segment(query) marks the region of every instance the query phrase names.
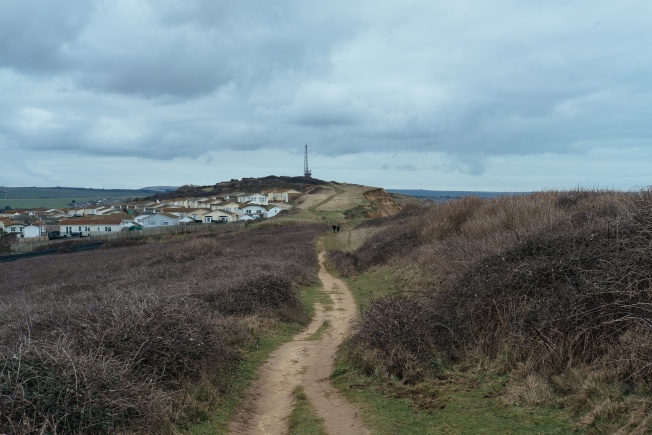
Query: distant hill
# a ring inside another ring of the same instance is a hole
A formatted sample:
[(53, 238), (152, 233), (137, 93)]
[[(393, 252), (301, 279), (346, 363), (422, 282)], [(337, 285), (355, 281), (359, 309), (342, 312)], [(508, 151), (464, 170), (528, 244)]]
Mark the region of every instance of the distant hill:
[(148, 186), (150, 187), (146, 187), (139, 189), (145, 191), (165, 192), (169, 192), (177, 190), (180, 186)]
[(50, 207), (54, 208), (67, 206), (70, 202), (74, 200), (78, 203), (82, 203), (87, 201), (106, 200), (120, 200), (130, 198), (141, 198), (155, 195), (159, 191), (140, 189), (100, 189), (69, 187), (4, 187), (0, 186), (0, 209), (8, 206), (15, 209), (20, 208), (25, 208)]
[(491, 198), (500, 196), (525, 194), (525, 192), (498, 192), (476, 191), (438, 191), (419, 189), (384, 189), (389, 193), (405, 195), (411, 196), (419, 198), (430, 199), (437, 202), (441, 202), (453, 199), (469, 196), (476, 196), (482, 198)]

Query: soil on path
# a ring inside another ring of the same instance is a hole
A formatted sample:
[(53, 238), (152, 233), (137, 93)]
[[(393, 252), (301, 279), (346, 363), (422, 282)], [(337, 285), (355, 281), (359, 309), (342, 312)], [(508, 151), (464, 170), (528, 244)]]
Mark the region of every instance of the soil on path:
[[(333, 302), (332, 308), (327, 310), (320, 304), (316, 305), (314, 318), (308, 328), (272, 353), (266, 362), (259, 370), (259, 378), (246, 393), (244, 402), (238, 409), (235, 417), (230, 426), (230, 433), (238, 435), (253, 434), (288, 434), (288, 418), (294, 407), (293, 392), (297, 386), (302, 386), (306, 395), (329, 434), (370, 434), (369, 430), (364, 426), (357, 407), (348, 402), (329, 382), (329, 377), (332, 372), (336, 352), (345, 337), (350, 322), (356, 315), (356, 304), (348, 288), (344, 282), (332, 276), (324, 267), (324, 253), (319, 255), (320, 265), (319, 277), (323, 285), (323, 291), (330, 295)], [(310, 339), (326, 320), (329, 326), (318, 339)]]

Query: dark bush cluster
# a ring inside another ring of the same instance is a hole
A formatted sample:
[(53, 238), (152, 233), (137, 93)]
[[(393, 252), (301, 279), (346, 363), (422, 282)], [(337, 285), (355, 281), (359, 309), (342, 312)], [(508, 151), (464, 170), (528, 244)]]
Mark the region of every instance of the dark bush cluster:
[(427, 305), (415, 298), (400, 293), (374, 299), (363, 313), (354, 328), (354, 332), (347, 342), (348, 354), (368, 373), (378, 373), (384, 376), (396, 376), (407, 381), (417, 380), (428, 374), (434, 374), (442, 368), (442, 361), (438, 347), (442, 347), (441, 343), (447, 341), (449, 333), (427, 311)]
[(2, 414), (0, 429), (4, 433), (18, 434), (37, 433), (61, 434), (66, 433), (112, 433), (126, 426), (160, 428), (153, 416), (165, 409), (156, 409), (166, 401), (150, 382), (136, 379), (129, 372), (130, 368), (118, 360), (98, 352), (80, 355), (68, 341), (49, 342), (26, 342), (12, 354), (3, 354), (0, 363), (0, 407)]
[(302, 307), (296, 289), (296, 284), (286, 277), (272, 274), (260, 274), (262, 275), (244, 279), (237, 286), (219, 291), (202, 295), (202, 299), (208, 302), (217, 311), (226, 315), (235, 315), (242, 316), (265, 312), (274, 313), (285, 321), (308, 321)]
[(317, 263), (315, 243), (324, 226), (298, 225), (270, 226), (237, 234), (178, 237), (155, 239), (151, 243), (85, 252), (32, 258), (0, 266), (3, 279), (0, 291), (0, 417), (0, 433), (112, 433), (128, 431), (170, 432), (177, 416), (190, 415), (184, 411), (187, 385), (210, 378), (216, 391), (225, 391), (246, 347), (256, 343), (246, 319), (256, 315), (280, 321), (306, 322), (305, 312), (296, 293), (299, 286), (316, 281)]
[(443, 313), (450, 313), (448, 325), (455, 330), (458, 341), (465, 346), (480, 345), (484, 354), (492, 358), (503, 352), (509, 352), (512, 364), (525, 361), (539, 372), (558, 373), (567, 367), (582, 364), (610, 366), (608, 370), (616, 379), (640, 385), (652, 382), (652, 344), (650, 340), (652, 318), (652, 219), (647, 207), (625, 211), (615, 220), (603, 219), (603, 209), (585, 214), (583, 225), (573, 224), (561, 225), (553, 232), (546, 232), (528, 238), (504, 253), (487, 258), (463, 270), (446, 291), (433, 296), (431, 304)]
[(417, 233), (400, 228), (395, 231), (382, 231), (368, 239), (356, 252), (329, 251), (327, 256), (328, 260), (334, 264), (343, 276), (352, 276), (363, 271), (369, 270), (376, 266), (383, 265), (393, 257), (409, 254), (420, 243), (418, 234)]
[[(649, 191), (634, 193), (591, 191), (545, 192), (517, 197), (461, 201), (435, 205), (402, 221), (399, 228), (390, 225), (354, 252), (331, 254), (331, 258), (344, 272), (350, 274), (381, 265), (392, 267), (398, 274), (405, 267), (421, 272), (412, 281), (412, 296), (401, 295), (375, 300), (363, 315), (348, 343), (348, 355), (363, 368), (410, 380), (415, 379), (435, 367), (433, 363), (478, 358), (499, 362), (507, 369), (523, 365), (545, 376), (557, 374), (573, 367), (589, 366), (603, 370), (606, 378), (638, 388), (652, 386), (652, 204)], [(372, 247), (393, 247), (393, 252), (374, 256), (366, 251)]]

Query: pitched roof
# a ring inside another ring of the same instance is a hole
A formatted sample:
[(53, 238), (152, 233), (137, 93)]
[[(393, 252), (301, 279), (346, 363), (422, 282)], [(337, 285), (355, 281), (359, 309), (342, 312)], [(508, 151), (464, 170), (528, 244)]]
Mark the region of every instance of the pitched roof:
[(71, 226), (78, 225), (118, 225), (122, 224), (123, 219), (127, 219), (127, 216), (123, 217), (107, 217), (89, 218), (65, 219), (61, 220), (60, 225), (67, 225)]

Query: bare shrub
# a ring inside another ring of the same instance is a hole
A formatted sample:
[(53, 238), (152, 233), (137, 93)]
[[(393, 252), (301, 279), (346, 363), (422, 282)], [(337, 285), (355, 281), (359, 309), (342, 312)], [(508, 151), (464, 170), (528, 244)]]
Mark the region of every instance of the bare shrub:
[[(511, 386), (514, 401), (552, 403), (551, 392), (580, 397), (584, 390), (579, 383), (568, 384), (563, 388), (553, 380), (579, 368), (590, 367), (592, 373), (600, 373), (603, 384), (619, 386), (623, 392), (646, 394), (652, 384), (652, 196), (651, 189), (632, 192), (578, 190), (566, 192), (542, 192), (483, 200), (472, 198), (434, 205), (417, 211), (404, 220), (385, 221), (379, 234), (351, 254), (330, 254), (340, 268), (347, 272), (354, 268), (358, 272), (382, 265), (393, 269), (409, 287), (425, 289), (410, 301), (414, 308), (405, 310), (385, 299), (372, 303), (355, 330), (354, 338), (348, 342), (350, 358), (367, 371), (404, 376), (406, 366), (414, 374), (429, 367), (427, 360), (416, 357), (418, 351), (397, 358), (415, 338), (445, 363), (447, 359), (486, 363), (500, 371), (516, 373), (519, 382)], [(581, 405), (588, 422), (628, 412), (606, 393), (595, 393), (591, 406)], [(401, 248), (378, 254), (369, 251), (391, 245), (404, 234), (417, 235)], [(641, 412), (633, 412), (629, 428), (648, 428), (649, 422), (640, 418)], [(428, 331), (425, 336), (404, 325), (415, 325)], [(631, 409), (648, 409), (644, 403)]]
[(526, 360), (539, 372), (558, 372), (569, 366), (587, 363), (613, 364), (612, 373), (618, 373), (619, 380), (635, 383), (648, 383), (651, 378), (652, 349), (648, 324), (652, 316), (652, 252), (648, 242), (652, 223), (646, 210), (625, 214), (614, 224), (587, 216), (580, 227), (572, 224), (557, 228), (556, 233), (545, 233), (529, 238), (501, 255), (490, 257), (461, 272), (447, 291), (434, 295), (431, 304), (445, 313), (451, 313), (448, 326), (455, 330), (458, 338), (466, 347), (479, 345), (488, 357), (493, 358), (505, 347), (510, 347), (512, 356), (517, 360)]
[(112, 433), (128, 427), (139, 428), (161, 429), (165, 424), (165, 420), (160, 418), (164, 413), (168, 400), (147, 381), (134, 379), (122, 361), (97, 353), (79, 354), (65, 341), (50, 343), (25, 342), (14, 354), (0, 355), (0, 384), (2, 388), (0, 395), (0, 432), (17, 434), (38, 433), (62, 434), (67, 433)]
[(100, 349), (118, 358), (131, 361), (131, 368), (135, 373), (175, 387), (181, 381), (197, 378), (203, 369), (230, 369), (238, 359), (232, 343), (246, 338), (245, 333), (233, 318), (228, 321), (217, 319), (206, 305), (187, 297), (163, 300), (153, 295), (127, 307), (103, 307), (98, 311), (76, 319), (67, 328), (68, 334), (75, 338), (81, 351), (89, 352)]
[(326, 259), (332, 264), (333, 264), (340, 274), (345, 277), (350, 277), (356, 275), (359, 271), (358, 266), (359, 262), (358, 258), (355, 254), (350, 252), (336, 251), (331, 250), (327, 252)]
[(0, 433), (110, 433), (139, 431), (170, 432), (178, 419), (188, 422), (206, 415), (195, 411), (202, 396), (189, 399), (186, 392), (192, 385), (204, 385), (204, 399), (212, 402), (226, 391), (243, 353), (256, 342), (246, 323), (251, 315), (272, 321), (306, 322), (306, 317), (296, 293), (298, 286), (316, 282), (318, 266), (315, 243), (324, 225), (270, 226), (238, 234), (214, 235), (194, 235), (149, 239), (149, 243), (20, 260), (8, 265), (0, 263), (0, 274), (4, 277), (0, 286), (0, 335)]
[(359, 321), (354, 325), (353, 332), (346, 343), (348, 357), (367, 371), (387, 376), (394, 376), (409, 382), (416, 381), (427, 374), (431, 374), (441, 369), (442, 359), (437, 347), (438, 339), (442, 341), (438, 334), (447, 335), (448, 331), (443, 330), (429, 314), (422, 303), (413, 298), (398, 293), (374, 299), (363, 313)]
[(220, 290), (202, 295), (202, 299), (210, 303), (211, 307), (215, 310), (226, 315), (236, 315), (243, 316), (258, 313), (275, 313), (281, 320), (306, 322), (307, 318), (298, 297), (295, 284), (288, 278), (276, 275), (266, 274), (241, 281), (237, 286)]

